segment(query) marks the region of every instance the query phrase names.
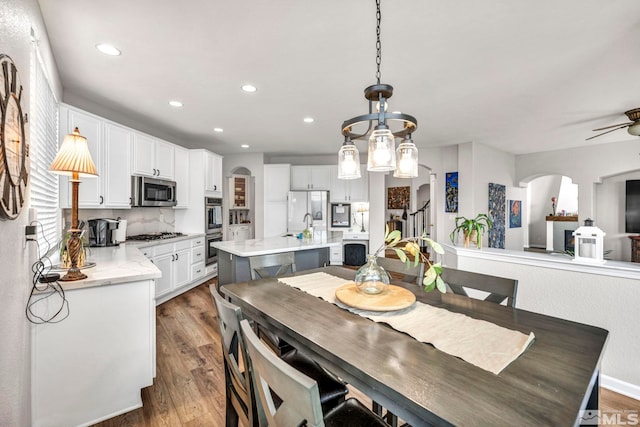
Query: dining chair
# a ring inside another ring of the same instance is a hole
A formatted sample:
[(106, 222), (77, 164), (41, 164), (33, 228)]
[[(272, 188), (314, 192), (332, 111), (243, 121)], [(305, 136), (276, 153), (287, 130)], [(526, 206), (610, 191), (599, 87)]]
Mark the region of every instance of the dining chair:
[[(296, 269), (294, 252), (284, 252), (286, 253), (268, 254), (266, 255), (252, 256), (248, 258), (251, 277), (252, 281), (263, 278), (276, 277), (288, 273), (295, 273)], [(267, 342), (268, 345), (280, 356), (292, 351), (293, 347), (272, 332), (258, 324), (258, 335)]]
[(483, 299), (486, 301), (501, 304), (506, 300), (509, 307), (515, 307), (516, 302), (518, 281), (515, 279), (511, 279), (495, 276), (454, 269), (454, 268), (445, 267), (441, 273), (441, 277), (451, 292), (470, 297), (464, 288), (480, 290), (490, 294)]
[(253, 427), (258, 425), (258, 421), (255, 404), (255, 398), (249, 370), (247, 366), (248, 355), (241, 335), (240, 326), (242, 315), (239, 307), (223, 299), (218, 292), (216, 288), (212, 283), (210, 290), (217, 312), (217, 318), (221, 336), (222, 350), (224, 358), (225, 383), (226, 393), (225, 426), (238, 426), (238, 419), (247, 427)]
[(346, 399), (328, 411), (323, 412), (320, 400), (318, 383), (311, 378), (284, 362), (273, 354), (254, 333), (247, 320), (241, 320), (241, 328), (244, 336), (252, 367), (254, 385), (259, 398), (257, 403), (261, 426), (278, 427), (303, 426), (323, 426), (334, 427), (338, 426), (361, 427), (389, 427), (385, 422), (354, 398)]
[[(253, 426), (257, 425), (254, 390), (250, 387), (249, 372), (246, 365), (247, 356), (243, 336), (240, 332), (240, 321), (243, 317), (240, 308), (221, 297), (215, 286), (211, 284), (210, 291), (218, 312), (218, 321), (220, 329), (224, 356), (227, 402), (226, 412), (227, 426), (237, 426), (238, 417), (242, 419), (244, 426)], [(321, 405), (324, 410), (328, 410), (343, 401), (348, 391), (345, 383), (308, 357), (294, 349), (282, 356), (282, 360), (315, 380), (319, 386)]]
[(424, 263), (420, 262), (416, 266), (412, 262), (408, 268), (407, 263), (395, 258), (378, 257), (377, 262), (378, 264), (394, 277), (397, 277), (404, 282), (410, 283), (414, 283), (421, 286), (424, 275)]

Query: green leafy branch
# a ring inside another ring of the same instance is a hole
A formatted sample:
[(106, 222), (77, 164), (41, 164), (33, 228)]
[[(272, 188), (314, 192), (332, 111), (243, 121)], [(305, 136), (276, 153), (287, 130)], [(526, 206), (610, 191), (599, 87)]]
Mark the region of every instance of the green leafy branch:
[(389, 231), (388, 225), (386, 229), (384, 243), (378, 248), (374, 254), (377, 258), (384, 251), (388, 249), (393, 249), (399, 259), (406, 264), (408, 269), (412, 264), (416, 266), (421, 262), (425, 264), (425, 271), (423, 280), (423, 284), (425, 292), (430, 292), (437, 288), (441, 293), (446, 293), (446, 285), (440, 276), (442, 272), (442, 267), (440, 263), (432, 263), (426, 255), (421, 252), (421, 247), (420, 243), (423, 242), (430, 246), (437, 254), (445, 254), (442, 246), (434, 240), (427, 237), (425, 232), (419, 237), (412, 237), (402, 238), (400, 230)]

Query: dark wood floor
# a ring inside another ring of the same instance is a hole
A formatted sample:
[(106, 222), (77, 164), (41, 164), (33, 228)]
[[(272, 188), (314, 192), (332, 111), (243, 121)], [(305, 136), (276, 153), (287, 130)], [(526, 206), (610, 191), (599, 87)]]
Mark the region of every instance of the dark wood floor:
[[(207, 282), (157, 307), (157, 375), (152, 386), (142, 390), (143, 407), (98, 424), (102, 427), (139, 426), (193, 427), (200, 426), (215, 427), (224, 425), (225, 394), (222, 355), (215, 308), (211, 299)], [(601, 388), (601, 410), (625, 410), (640, 411), (640, 402)], [(367, 398), (356, 393), (356, 397), (362, 400)]]

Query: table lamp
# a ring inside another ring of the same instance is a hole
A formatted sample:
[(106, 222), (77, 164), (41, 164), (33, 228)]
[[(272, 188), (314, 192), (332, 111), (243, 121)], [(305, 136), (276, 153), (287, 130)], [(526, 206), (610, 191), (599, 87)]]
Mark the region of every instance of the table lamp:
[(357, 212), (360, 213), (361, 213), (361, 228), (360, 232), (364, 233), (366, 231), (364, 225), (364, 214), (369, 211), (368, 210), (366, 206), (363, 206), (359, 207)]
[(80, 135), (77, 126), (71, 134), (66, 135), (60, 148), (49, 170), (54, 173), (71, 176), (70, 181), (72, 185), (72, 211), (71, 228), (69, 229), (70, 237), (67, 242), (67, 249), (70, 261), (70, 267), (66, 274), (59, 280), (66, 281), (73, 281), (83, 279), (87, 277), (78, 267), (78, 262), (82, 248), (82, 244), (78, 234), (82, 231), (78, 227), (78, 192), (80, 180), (80, 176), (87, 177), (93, 177), (98, 175), (93, 161), (90, 154), (86, 138)]

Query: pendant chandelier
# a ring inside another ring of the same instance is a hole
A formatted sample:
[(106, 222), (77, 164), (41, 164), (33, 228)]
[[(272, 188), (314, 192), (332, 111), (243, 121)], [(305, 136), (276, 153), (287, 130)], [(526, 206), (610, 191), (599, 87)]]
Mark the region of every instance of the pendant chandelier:
[[(355, 179), (361, 177), (360, 170), (359, 152), (354, 141), (368, 137), (368, 154), (367, 171), (383, 172), (394, 171), (394, 177), (405, 178), (413, 178), (418, 176), (418, 151), (411, 138), (411, 134), (417, 129), (417, 121), (413, 116), (397, 112), (387, 112), (387, 100), (393, 95), (393, 86), (380, 83), (381, 74), (380, 70), (381, 58), (380, 24), (381, 20), (380, 0), (376, 0), (376, 16), (377, 20), (376, 33), (377, 37), (376, 46), (377, 53), (376, 58), (377, 71), (376, 76), (377, 83), (364, 89), (365, 98), (369, 101), (369, 113), (352, 118), (343, 122), (342, 131), (344, 142), (338, 154), (338, 179)], [(395, 146), (395, 138), (404, 138), (396, 150)], [(368, 126), (363, 133), (353, 129), (357, 126), (364, 127)], [(391, 130), (392, 125), (399, 129)]]

